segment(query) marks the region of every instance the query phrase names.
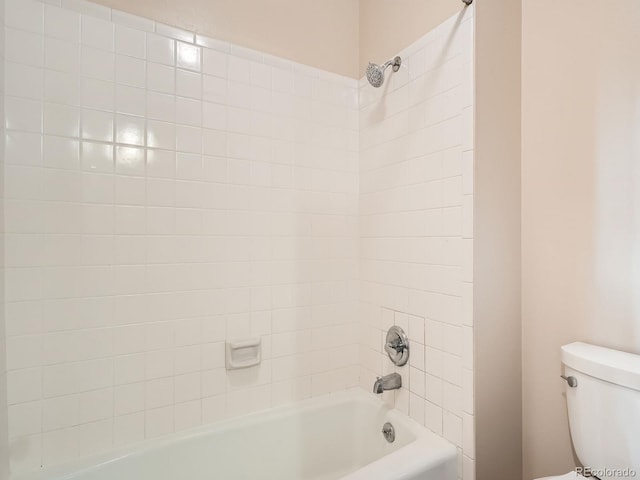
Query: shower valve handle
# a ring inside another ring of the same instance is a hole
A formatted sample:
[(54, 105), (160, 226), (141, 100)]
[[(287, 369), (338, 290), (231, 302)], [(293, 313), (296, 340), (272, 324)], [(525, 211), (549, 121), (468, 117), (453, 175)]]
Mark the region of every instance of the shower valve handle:
[(389, 354), (393, 355), (394, 354), (401, 353), (405, 350), (406, 346), (404, 343), (400, 342), (393, 342), (393, 341), (385, 344), (385, 351)]

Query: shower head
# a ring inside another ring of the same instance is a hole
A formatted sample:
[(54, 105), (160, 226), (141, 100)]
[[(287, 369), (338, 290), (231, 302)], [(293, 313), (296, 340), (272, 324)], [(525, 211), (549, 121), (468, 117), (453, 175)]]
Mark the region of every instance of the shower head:
[(386, 69), (390, 66), (392, 66), (392, 71), (397, 72), (401, 65), (401, 57), (397, 56), (394, 59), (387, 62), (381, 66), (373, 63), (369, 63), (366, 72), (366, 77), (369, 82), (373, 87), (378, 88), (383, 85), (384, 81), (384, 73)]
[(376, 88), (380, 87), (384, 81), (384, 72), (382, 68), (378, 65), (373, 63), (369, 63), (366, 72), (367, 79), (372, 86)]

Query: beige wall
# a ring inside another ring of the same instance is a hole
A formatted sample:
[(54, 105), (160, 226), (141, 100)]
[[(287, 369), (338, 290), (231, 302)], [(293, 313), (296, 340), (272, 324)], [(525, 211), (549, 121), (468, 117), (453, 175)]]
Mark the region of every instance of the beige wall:
[(521, 478), (522, 470), (521, 310), (520, 297), (520, 129), (521, 3), (510, 0), (484, 0), (476, 2), (476, 77), (474, 219), (474, 316), (476, 455), (476, 480), (515, 480)]
[(401, 50), (420, 38), (445, 20), (460, 11), (464, 6), (460, 0), (360, 0), (360, 36), (359, 73), (358, 78), (362, 76), (369, 61), (380, 64), (385, 62)]
[(640, 353), (640, 143), (640, 63), (637, 56), (640, 39), (640, 3), (636, 0), (574, 2), (569, 0), (525, 0), (523, 8), (523, 171), (522, 196), (523, 218), (523, 323), (524, 439), (525, 479), (564, 472), (574, 467), (563, 392), (559, 347), (563, 344), (579, 340)]
[(337, 73), (355, 78), (359, 77), (358, 70), (358, 0), (272, 0), (266, 1), (244, 0), (135, 0), (94, 0), (107, 6), (220, 39)]
[[(8, 417), (6, 371), (6, 336), (5, 313), (4, 258), (0, 258), (0, 265), (0, 385), (0, 480), (8, 480), (9, 472), (8, 437)], [(5, 244), (4, 221), (4, 150), (3, 147), (0, 151), (0, 252), (4, 252)], [(5, 31), (5, 0), (0, 0), (0, 38), (4, 39)], [(4, 138), (5, 128), (4, 108), (0, 108), (0, 133)], [(0, 79), (0, 98), (4, 99), (4, 74)], [(4, 65), (4, 48), (0, 48), (0, 64)]]
[(265, 1), (245, 0), (164, 0), (160, 2), (156, 0), (93, 0), (107, 6), (255, 49), (354, 78), (361, 78), (369, 60), (380, 64), (465, 7), (459, 0), (274, 0)]

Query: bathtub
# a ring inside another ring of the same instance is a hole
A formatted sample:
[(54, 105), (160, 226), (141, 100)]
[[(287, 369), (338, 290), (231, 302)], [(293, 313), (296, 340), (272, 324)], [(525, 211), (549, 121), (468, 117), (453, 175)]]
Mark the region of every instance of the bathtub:
[[(14, 480), (332, 480), (457, 480), (457, 452), (452, 445), (399, 412), (389, 409), (371, 394), (354, 389), (214, 424), (155, 440), (148, 441), (131, 448), (62, 467), (44, 469), (32, 474), (20, 476)], [(382, 428), (389, 421), (395, 428), (395, 441), (391, 444), (383, 437)]]

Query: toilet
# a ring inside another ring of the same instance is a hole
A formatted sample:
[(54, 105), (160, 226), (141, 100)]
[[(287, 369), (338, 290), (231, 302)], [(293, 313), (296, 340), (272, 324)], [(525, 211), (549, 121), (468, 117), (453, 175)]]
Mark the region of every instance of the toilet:
[[(626, 478), (640, 478), (640, 356), (584, 343), (577, 342), (561, 347), (570, 431), (576, 454), (585, 471), (590, 467), (590, 474), (602, 480), (610, 480)], [(564, 480), (585, 478), (577, 470), (564, 475), (548, 477), (538, 480)]]
[(536, 480), (558, 480), (581, 479), (585, 478), (585, 477), (575, 471), (571, 471), (563, 475), (557, 476), (546, 477), (538, 479)]

